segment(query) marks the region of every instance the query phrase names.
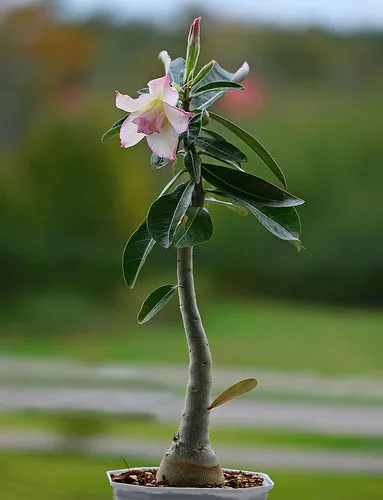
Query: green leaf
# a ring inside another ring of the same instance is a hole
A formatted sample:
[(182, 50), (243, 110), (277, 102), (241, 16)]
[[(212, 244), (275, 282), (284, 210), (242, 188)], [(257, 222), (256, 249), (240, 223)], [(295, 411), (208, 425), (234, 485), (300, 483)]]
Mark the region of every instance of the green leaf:
[(175, 174), (165, 186), (161, 192), (158, 197), (159, 198), (168, 192), (173, 185), (179, 178), (179, 177), (185, 173), (186, 173), (186, 170), (183, 169), (181, 170)]
[(171, 82), (175, 82), (176, 83), (181, 87), (183, 86), (183, 77), (185, 69), (185, 59), (184, 59), (180, 57), (171, 61), (169, 68), (169, 73)]
[(151, 292), (142, 305), (137, 318), (139, 324), (142, 324), (148, 321), (153, 317), (170, 301), (177, 291), (178, 285), (164, 285)]
[(221, 140), (213, 138), (201, 137), (196, 139), (196, 144), (202, 148), (208, 153), (219, 159), (232, 161), (241, 163), (243, 162), (247, 162), (248, 160), (245, 154), (240, 151), (237, 147), (225, 140)]
[(230, 196), (229, 199), (236, 203), (240, 204), (244, 207), (272, 234), (280, 239), (292, 242), (300, 243), (300, 239), (301, 226), (300, 219), (295, 207), (262, 207)]
[(137, 91), (138, 94), (145, 94), (149, 93), (149, 88), (147, 87), (145, 87)]
[(207, 76), (209, 72), (213, 69), (214, 65), (216, 64), (214, 60), (211, 60), (211, 61), (201, 68), (200, 70), (194, 78), (192, 83), (192, 87), (195, 87), (201, 80)]
[(222, 159), (215, 155), (207, 152), (205, 151), (200, 151), (199, 154), (202, 155), (210, 157), (220, 161), (220, 162), (230, 166), (230, 167), (243, 171), (245, 170), (241, 168), (240, 163)]
[[(216, 132), (211, 130), (204, 127), (202, 127), (202, 130), (209, 135), (214, 138), (218, 140), (225, 141), (227, 140), (220, 134)], [(210, 116), (210, 111), (209, 114)]]
[(202, 124), (202, 113), (198, 113), (193, 116), (189, 121), (188, 127), (186, 135), (186, 146), (189, 147), (193, 144), (198, 137), (201, 130)]
[(151, 160), (150, 160), (152, 167), (158, 170), (172, 163), (172, 160), (167, 159), (159, 157), (153, 153), (151, 156)]
[(279, 166), (267, 150), (263, 147), (261, 143), (255, 139), (252, 135), (247, 132), (230, 121), (214, 113), (209, 113), (211, 118), (218, 122), (227, 128), (240, 138), (244, 142), (257, 154), (274, 174), (281, 182), (284, 187), (287, 187), (286, 179), (280, 167)]
[(247, 202), (254, 203), (258, 206), (278, 206), (283, 207), (303, 205), (303, 200), (272, 184), (258, 177), (252, 175), (245, 172), (221, 166), (204, 163), (202, 163), (202, 175), (208, 182), (222, 191), (234, 197)]
[(189, 173), (195, 183), (199, 183), (201, 176), (201, 157), (197, 153), (194, 148), (186, 150), (184, 158), (184, 162), (185, 166)]
[(209, 212), (206, 208), (198, 207), (190, 207), (187, 213), (187, 220), (185, 225), (180, 225), (177, 230), (174, 239), (176, 248), (180, 248), (187, 247), (206, 242), (213, 236), (213, 228)]
[[(145, 219), (136, 231), (132, 234), (125, 247), (123, 254), (122, 264), (123, 268), (123, 273), (125, 281), (130, 288), (133, 288), (140, 272), (146, 260), (147, 256), (155, 245), (155, 241), (150, 234), (147, 227), (147, 220)], [(160, 197), (167, 193), (172, 186), (185, 171), (184, 170), (179, 172), (169, 181), (160, 194)]]
[(248, 210), (242, 205), (237, 205), (237, 204), (222, 200), (216, 198), (212, 196), (209, 196), (205, 198), (205, 202), (216, 204), (216, 205), (225, 207), (234, 211), (238, 213), (239, 215), (244, 216), (248, 215)]
[(148, 231), (146, 218), (135, 232), (131, 236), (126, 245), (123, 254), (122, 265), (124, 278), (127, 285), (131, 288), (133, 288), (140, 272), (145, 262), (148, 255), (154, 246), (155, 242)]
[[(199, 83), (193, 90), (196, 92), (202, 87), (208, 83), (220, 81), (221, 82), (230, 82), (234, 74), (229, 72), (223, 68), (216, 62), (215, 63), (212, 69)], [(197, 96), (191, 99), (191, 109), (203, 109), (208, 107), (212, 104), (223, 95), (224, 95), (224, 91), (221, 90), (219, 91), (214, 90)]]
[(109, 139), (117, 135), (119, 135), (120, 129), (123, 123), (129, 115), (126, 115), (111, 126), (111, 127), (108, 131), (104, 133), (101, 139), (101, 142), (105, 142)]
[(172, 192), (157, 199), (150, 207), (148, 215), (148, 230), (154, 240), (164, 248), (169, 248), (173, 240), (175, 232), (190, 203), (194, 187), (193, 182), (188, 182), (180, 185)]
[(300, 239), (299, 239), (301, 228), (300, 219), (295, 207), (256, 207), (245, 202), (242, 204), (248, 209), (251, 214), (255, 216), (260, 223), (272, 234), (281, 239), (293, 242), (300, 243)]
[(243, 86), (237, 83), (229, 81), (214, 81), (198, 87), (195, 91), (192, 92), (191, 97), (196, 97), (203, 94), (207, 92), (215, 91), (238, 90), (244, 90)]
[(208, 408), (210, 410), (236, 398), (249, 392), (255, 388), (259, 384), (255, 378), (250, 378), (241, 381), (231, 386), (219, 395), (211, 404)]

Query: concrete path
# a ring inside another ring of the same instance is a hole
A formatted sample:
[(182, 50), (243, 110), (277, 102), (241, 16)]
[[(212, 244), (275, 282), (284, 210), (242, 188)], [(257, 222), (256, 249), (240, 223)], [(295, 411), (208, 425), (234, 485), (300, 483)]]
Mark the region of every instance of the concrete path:
[[(333, 451), (290, 450), (285, 448), (234, 448), (221, 445), (217, 451), (221, 461), (226, 467), (242, 467), (246, 469), (262, 471), (272, 468), (276, 469), (308, 471), (312, 470), (328, 473), (360, 473), (372, 475), (383, 474), (383, 456), (379, 455), (359, 453), (349, 453)], [(79, 450), (83, 453), (102, 455), (124, 456), (129, 464), (129, 457), (147, 459), (151, 461), (160, 459), (169, 446), (170, 442), (149, 442), (127, 439), (104, 437), (89, 438)], [(53, 433), (21, 432), (14, 433), (6, 432), (0, 432), (0, 448), (24, 451), (63, 451), (67, 449), (61, 437)], [(121, 468), (125, 467), (121, 462)]]
[[(241, 426), (261, 428), (287, 429), (317, 433), (369, 436), (383, 436), (383, 407), (364, 405), (346, 405), (256, 401), (244, 398), (240, 398), (212, 411), (212, 424), (216, 426)], [(167, 392), (124, 389), (107, 389), (63, 387), (0, 387), (0, 411), (31, 410), (60, 411), (94, 411), (121, 414), (125, 413), (143, 415), (150, 415), (163, 422), (173, 422), (178, 420), (183, 410), (183, 398)]]
[[(164, 388), (184, 388), (187, 380), (187, 368), (182, 365), (126, 364), (100, 365), (96, 366), (80, 364), (70, 360), (0, 356), (0, 383), (8, 379), (62, 381), (68, 384), (79, 381), (97, 383), (129, 381), (151, 382), (157, 385), (162, 384)], [(252, 377), (256, 377), (259, 381), (258, 393), (294, 394), (298, 396), (323, 397), (335, 400), (339, 398), (347, 398), (365, 400), (372, 398), (380, 400), (383, 406), (383, 379), (363, 376), (341, 377), (331, 377), (308, 373), (291, 373), (267, 371), (260, 369), (218, 369), (214, 370), (214, 388), (224, 388), (241, 379)]]

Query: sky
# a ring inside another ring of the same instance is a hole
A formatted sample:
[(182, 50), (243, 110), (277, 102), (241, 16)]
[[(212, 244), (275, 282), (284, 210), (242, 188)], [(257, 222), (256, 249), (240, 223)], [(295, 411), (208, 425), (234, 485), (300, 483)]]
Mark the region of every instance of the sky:
[[(192, 8), (195, 13), (200, 9), (211, 13), (218, 17), (228, 17), (233, 19), (261, 21), (293, 26), (305, 26), (316, 25), (338, 30), (359, 30), (367, 28), (378, 29), (383, 29), (383, 0), (54, 0), (61, 5), (62, 12), (66, 15), (80, 17), (86, 16), (95, 12), (105, 12), (117, 20), (133, 19), (161, 23), (166, 23), (172, 21), (181, 16), (186, 7)], [(0, 0), (4, 9), (6, 4), (14, 6), (18, 4), (33, 3), (34, 0)]]

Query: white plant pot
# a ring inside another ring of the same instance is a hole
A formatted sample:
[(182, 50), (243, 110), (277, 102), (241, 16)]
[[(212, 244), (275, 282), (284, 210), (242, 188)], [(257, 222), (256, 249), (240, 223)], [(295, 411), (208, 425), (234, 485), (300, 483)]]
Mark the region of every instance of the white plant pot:
[[(114, 500), (157, 500), (161, 495), (164, 500), (169, 497), (173, 497), (174, 500), (198, 500), (216, 500), (267, 500), (268, 492), (273, 488), (274, 484), (267, 474), (250, 472), (250, 474), (256, 474), (264, 479), (262, 486), (234, 489), (210, 488), (164, 487), (152, 487), (142, 486), (113, 482), (112, 478), (112, 474), (119, 474), (125, 472), (130, 469), (121, 469), (107, 472), (110, 484), (113, 489)], [(153, 469), (153, 467), (144, 467), (140, 469)], [(228, 471), (234, 471), (231, 469), (224, 469)]]

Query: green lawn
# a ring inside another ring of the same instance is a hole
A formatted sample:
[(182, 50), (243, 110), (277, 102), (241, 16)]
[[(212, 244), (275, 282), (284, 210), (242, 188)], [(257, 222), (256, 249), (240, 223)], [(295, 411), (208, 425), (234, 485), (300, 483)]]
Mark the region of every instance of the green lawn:
[[(383, 348), (383, 311), (368, 311), (316, 308), (312, 306), (262, 303), (219, 302), (201, 307), (215, 363), (220, 366), (234, 366), (299, 371), (307, 371), (329, 374), (358, 374), (383, 375), (381, 356)], [(8, 336), (2, 335), (6, 340), (3, 352), (31, 355), (68, 356), (95, 363), (111, 361), (171, 363), (179, 364), (187, 361), (187, 352), (183, 333), (174, 302), (170, 307), (147, 325), (138, 326), (133, 321), (131, 315), (122, 317), (120, 313), (111, 313), (98, 321), (97, 313), (90, 324), (68, 328), (60, 333), (45, 329), (28, 336), (23, 329)]]
[[(93, 458), (89, 457), (51, 454), (34, 454), (0, 453), (0, 463), (1, 499), (7, 500), (111, 500), (112, 493), (104, 471), (123, 467), (120, 458)], [(276, 485), (269, 497), (272, 500), (381, 500), (383, 488), (383, 477), (317, 475), (311, 474), (286, 473), (276, 470), (268, 471)], [(136, 458), (126, 457), (132, 466), (141, 464), (154, 465)]]
[[(39, 431), (52, 431), (67, 435), (87, 436), (99, 434), (124, 438), (135, 438), (147, 441), (152, 440), (163, 442), (170, 442), (177, 429), (177, 423), (171, 424), (163, 424), (144, 417), (139, 419), (126, 416), (111, 416), (92, 413), (88, 414), (49, 414), (33, 412), (0, 414), (0, 430), (35, 429)], [(248, 428), (216, 428), (212, 427), (211, 434), (212, 442), (216, 445), (230, 445), (234, 447), (268, 447), (297, 448), (315, 450), (357, 451), (383, 454), (383, 437), (364, 437), (329, 435), (319, 435), (286, 431), (265, 430), (259, 431)]]

